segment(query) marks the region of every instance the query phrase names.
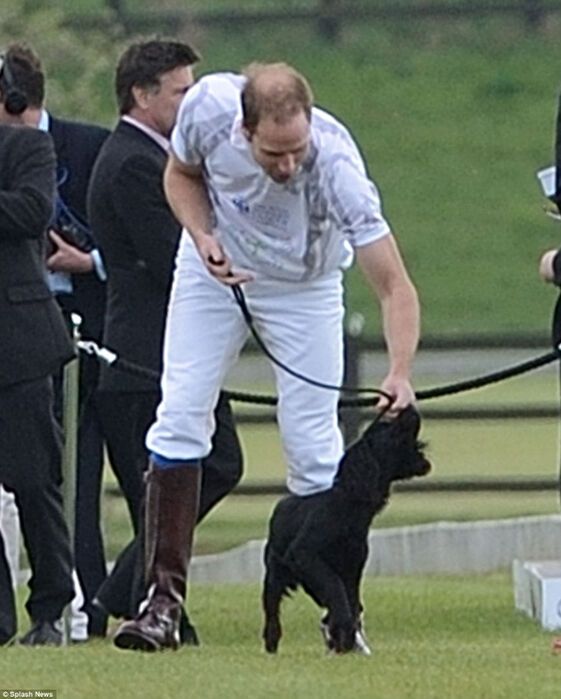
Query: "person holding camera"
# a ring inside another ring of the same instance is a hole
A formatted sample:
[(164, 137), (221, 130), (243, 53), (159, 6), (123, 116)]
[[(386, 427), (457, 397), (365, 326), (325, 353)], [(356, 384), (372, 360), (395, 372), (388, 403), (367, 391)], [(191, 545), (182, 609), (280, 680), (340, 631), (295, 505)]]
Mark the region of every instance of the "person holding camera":
[[(555, 163), (553, 183), (553, 187), (549, 184), (549, 190), (544, 184), (544, 191), (559, 213), (561, 209), (561, 96), (558, 107), (555, 134)], [(543, 281), (561, 288), (561, 248), (554, 248), (542, 253), (539, 262), (539, 274)], [(561, 294), (555, 306), (552, 323), (552, 343), (555, 348), (561, 343)]]
[[(61, 645), (63, 636), (59, 621), (64, 607), (73, 598), (72, 557), (68, 531), (63, 514), (61, 488), (61, 434), (53, 413), (53, 389), (52, 374), (73, 356), (73, 348), (60, 311), (45, 281), (44, 257), (46, 228), (52, 216), (55, 187), (55, 156), (50, 138), (37, 130), (24, 127), (17, 94), (3, 82), (5, 56), (0, 56), (0, 318), (0, 483), (15, 496), (32, 574), (29, 584), (30, 592), (26, 607), (31, 619), (31, 629), (19, 640), (24, 646)], [(10, 642), (17, 630), (15, 602), (3, 540), (0, 536), (0, 645)]]
[[(555, 248), (546, 251), (541, 256), (539, 262), (539, 274), (543, 281), (561, 288), (561, 248)], [(557, 113), (555, 136), (555, 171), (553, 191), (545, 192), (551, 202), (561, 211), (561, 97), (560, 95)], [(558, 348), (561, 342), (561, 294), (559, 294), (553, 313), (551, 332), (552, 347)], [(561, 637), (553, 639), (552, 650), (556, 653), (561, 653)], [(561, 488), (561, 471), (559, 481)]]
[[(555, 159), (554, 176), (551, 183), (546, 185), (542, 183), (546, 195), (559, 212), (561, 209), (561, 97), (560, 95), (557, 116), (555, 134)], [(541, 255), (539, 263), (539, 273), (541, 278), (546, 282), (561, 286), (561, 257), (559, 248), (554, 248), (547, 251)], [(561, 303), (559, 303), (554, 314), (553, 339), (554, 344), (557, 345), (561, 340)], [(542, 171), (549, 175), (549, 169)], [(543, 172), (539, 173), (540, 177)]]
[[(6, 48), (0, 83), (0, 91), (13, 95), (12, 107), (24, 124), (49, 133), (53, 141), (57, 160), (56, 173), (56, 206), (49, 228), (46, 263), (49, 270), (49, 284), (69, 325), (71, 313), (77, 313), (82, 317), (81, 333), (85, 337), (101, 341), (105, 304), (105, 272), (100, 254), (87, 224), (86, 193), (91, 171), (99, 150), (109, 133), (107, 129), (94, 125), (59, 119), (45, 109), (45, 75), (39, 58), (31, 48), (15, 42)], [(100, 519), (100, 501), (103, 461), (103, 440), (95, 393), (98, 377), (98, 364), (93, 358), (81, 357), (80, 376), (80, 422), (78, 440), (75, 536), (74, 546), (76, 566), (86, 605), (107, 575)], [(62, 418), (62, 382), (59, 374), (55, 379), (55, 410), (58, 417)], [(94, 634), (105, 634), (105, 622), (90, 620), (90, 631)]]

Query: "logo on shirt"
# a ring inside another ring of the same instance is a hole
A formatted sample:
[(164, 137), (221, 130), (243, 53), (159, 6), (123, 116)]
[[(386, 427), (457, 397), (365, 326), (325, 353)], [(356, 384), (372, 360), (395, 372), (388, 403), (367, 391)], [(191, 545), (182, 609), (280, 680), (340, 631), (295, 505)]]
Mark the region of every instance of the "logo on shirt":
[(240, 213), (245, 214), (249, 214), (250, 208), (246, 201), (241, 197), (233, 197), (231, 201), (234, 206)]
[(252, 217), (256, 224), (262, 226), (275, 229), (277, 231), (286, 232), (288, 228), (290, 220), (290, 213), (288, 209), (284, 207), (268, 205), (257, 205), (253, 208)]
[(240, 196), (231, 197), (231, 202), (238, 212), (243, 215), (248, 217), (255, 225), (262, 227), (262, 233), (267, 234), (272, 234), (275, 238), (280, 234), (286, 235), (289, 226), (290, 218), (290, 212), (287, 208), (283, 206), (256, 204), (250, 207), (248, 201)]

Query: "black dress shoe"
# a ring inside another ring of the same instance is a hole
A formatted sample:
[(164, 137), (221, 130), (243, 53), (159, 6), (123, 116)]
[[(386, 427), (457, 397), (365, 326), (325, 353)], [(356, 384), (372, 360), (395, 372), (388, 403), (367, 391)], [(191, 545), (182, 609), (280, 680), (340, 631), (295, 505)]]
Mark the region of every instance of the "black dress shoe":
[(30, 646), (61, 646), (63, 642), (63, 637), (62, 630), (57, 627), (57, 622), (39, 620), (33, 623), (31, 629), (23, 636), (19, 640), (19, 645)]
[(192, 625), (188, 616), (184, 610), (182, 610), (179, 626), (180, 643), (183, 645), (196, 646), (200, 646), (200, 641), (195, 627)]

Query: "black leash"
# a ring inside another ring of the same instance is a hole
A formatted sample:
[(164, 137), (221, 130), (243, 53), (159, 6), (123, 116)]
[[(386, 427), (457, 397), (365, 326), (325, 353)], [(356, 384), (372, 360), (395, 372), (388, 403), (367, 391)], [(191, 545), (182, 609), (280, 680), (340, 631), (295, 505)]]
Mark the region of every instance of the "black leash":
[[(302, 374), (288, 366), (271, 353), (265, 344), (254, 325), (253, 318), (248, 308), (243, 291), (240, 286), (236, 284), (231, 287), (235, 299), (241, 311), (245, 321), (256, 343), (266, 356), (275, 364), (289, 374), (311, 385), (321, 388), (342, 392), (360, 394), (367, 393), (385, 397), (390, 403), (394, 400), (392, 396), (384, 390), (377, 388), (366, 388), (352, 387), (345, 385), (340, 386), (319, 381), (308, 376)], [(371, 405), (373, 401), (369, 400), (366, 404)]]
[[(511, 367), (478, 377), (434, 388), (417, 391), (415, 395), (418, 401), (451, 395), (496, 383), (544, 366), (561, 357), (561, 346), (546, 354)], [(231, 289), (254, 339), (260, 348), (268, 358), (288, 373), (308, 383), (324, 388), (351, 393), (372, 393), (385, 396), (389, 401), (394, 399), (381, 389), (371, 388), (354, 388), (343, 385), (339, 387), (322, 383), (299, 373), (284, 364), (273, 355), (268, 349), (254, 326), (253, 319), (247, 305), (243, 291), (239, 285), (233, 285)], [(341, 398), (340, 407), (372, 407), (372, 400), (363, 398), (347, 399)], [(231, 400), (241, 400), (241, 394), (231, 394)]]
[[(493, 372), (477, 377), (437, 387), (417, 391), (414, 396), (419, 401), (452, 395), (480, 388), (512, 378), (547, 365), (561, 358), (561, 347), (557, 348), (547, 353), (504, 369)], [(342, 399), (339, 404), (343, 407), (368, 407), (372, 404), (364, 399)]]
[[(508, 379), (547, 365), (561, 358), (561, 351), (559, 347), (552, 351), (508, 368), (463, 381), (418, 391), (416, 393), (417, 400), (426, 400), (441, 397), (479, 388)], [(143, 367), (120, 357), (115, 353), (105, 348), (99, 347), (94, 341), (78, 341), (78, 349), (87, 354), (95, 356), (98, 360), (117, 370), (132, 374), (153, 381), (156, 385), (160, 380), (160, 375), (157, 371)], [(272, 396), (224, 390), (224, 395), (232, 401), (262, 405), (273, 406), (277, 405), (277, 398)], [(340, 407), (372, 407), (372, 399), (362, 398), (342, 398), (339, 403)]]
[[(510, 367), (470, 379), (422, 390), (416, 392), (416, 399), (420, 401), (457, 394), (489, 385), (517, 376), (547, 365), (561, 358), (561, 344), (553, 350)], [(391, 402), (391, 397), (380, 389), (356, 388), (344, 386), (334, 386), (320, 382), (302, 375), (286, 366), (270, 353), (255, 328), (242, 291), (239, 287), (233, 286), (234, 296), (257, 344), (268, 357), (291, 375), (323, 388), (353, 393), (373, 393), (386, 396)], [(109, 349), (98, 346), (96, 342), (80, 340), (77, 348), (87, 354), (92, 355), (112, 368), (158, 383), (161, 379), (159, 372), (141, 366), (120, 357)], [(223, 394), (232, 401), (262, 405), (273, 406), (277, 404), (277, 397), (258, 394), (224, 390)], [(369, 398), (341, 398), (338, 405), (342, 408), (361, 407), (371, 407), (377, 399)]]

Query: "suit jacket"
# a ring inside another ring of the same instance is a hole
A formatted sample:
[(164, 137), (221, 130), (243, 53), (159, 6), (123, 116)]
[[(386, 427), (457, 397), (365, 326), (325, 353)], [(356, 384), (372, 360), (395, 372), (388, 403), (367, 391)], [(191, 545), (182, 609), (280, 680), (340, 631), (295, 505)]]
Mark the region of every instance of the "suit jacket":
[(561, 211), (561, 95), (560, 95), (558, 104), (555, 134), (555, 167), (556, 165), (555, 193), (552, 198), (552, 199)]
[[(57, 160), (57, 179), (62, 182), (59, 186), (59, 192), (65, 202), (83, 221), (87, 221), (86, 195), (89, 181), (95, 160), (103, 143), (110, 133), (108, 129), (94, 125), (58, 119), (50, 115), (49, 131), (53, 139)], [(105, 306), (105, 283), (99, 280), (96, 271), (88, 273), (72, 275), (73, 293), (69, 298), (64, 298), (64, 307), (68, 310), (77, 311), (83, 318), (82, 335), (101, 341)]]
[(73, 349), (61, 313), (46, 283), (45, 252), (45, 232), (53, 212), (55, 184), (55, 158), (52, 142), (48, 135), (26, 127), (0, 126), (0, 387), (46, 376), (57, 371), (62, 364), (73, 356)]
[[(108, 298), (104, 332), (104, 344), (126, 359), (156, 371), (161, 371), (161, 357), (165, 317), (175, 257), (181, 228), (171, 212), (165, 197), (162, 180), (167, 154), (151, 137), (133, 125), (122, 120), (102, 148), (93, 172), (88, 197), (88, 213), (91, 226), (102, 251), (108, 274)], [(102, 367), (100, 386), (101, 390), (139, 391), (158, 390), (158, 383)]]

